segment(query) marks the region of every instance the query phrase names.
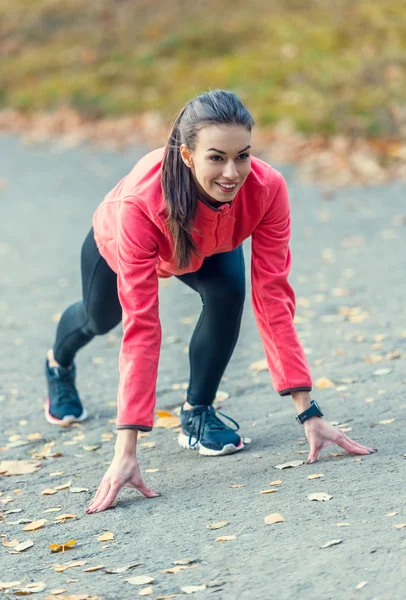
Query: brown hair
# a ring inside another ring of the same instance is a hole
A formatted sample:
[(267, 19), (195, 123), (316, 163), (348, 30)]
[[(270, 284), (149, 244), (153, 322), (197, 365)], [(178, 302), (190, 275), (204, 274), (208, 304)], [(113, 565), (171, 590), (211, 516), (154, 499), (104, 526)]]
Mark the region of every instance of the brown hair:
[(198, 191), (193, 179), (191, 169), (185, 165), (180, 154), (180, 145), (185, 144), (191, 152), (195, 149), (198, 132), (206, 126), (218, 124), (241, 125), (251, 131), (254, 124), (254, 119), (236, 95), (230, 91), (220, 90), (214, 90), (197, 96), (183, 107), (175, 121), (166, 146), (162, 167), (161, 179), (163, 192), (168, 214), (167, 224), (173, 241), (174, 253), (178, 268), (186, 268), (190, 261), (192, 252), (198, 256), (197, 246), (191, 236), (198, 205)]

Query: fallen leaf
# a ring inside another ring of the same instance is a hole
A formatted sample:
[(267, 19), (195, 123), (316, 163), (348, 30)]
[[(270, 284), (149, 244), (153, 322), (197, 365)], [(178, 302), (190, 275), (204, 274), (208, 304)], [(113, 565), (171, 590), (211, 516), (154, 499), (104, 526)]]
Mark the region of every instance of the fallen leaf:
[(52, 507), (54, 508), (50, 508), (43, 511), (43, 513), (48, 513), (57, 512), (61, 510), (63, 508), (61, 507)]
[(161, 469), (157, 468), (152, 468), (154, 469), (147, 469), (146, 468), (145, 473), (154, 473), (159, 471)]
[(70, 487), (69, 490), (70, 493), (78, 493), (87, 492), (89, 491), (88, 488)]
[(184, 570), (191, 569), (191, 568), (195, 568), (199, 565), (177, 565), (179, 566), (172, 567), (161, 572), (171, 574), (176, 574)]
[(379, 421), (379, 425), (380, 424), (384, 425), (389, 424), (395, 421), (397, 419), (395, 418), (390, 418), (392, 419), (388, 419)]
[(58, 515), (55, 519), (55, 521), (60, 522), (64, 522), (71, 519), (77, 518), (77, 515), (73, 514), (61, 514), (63, 515)]
[(63, 552), (72, 549), (72, 547), (76, 544), (76, 540), (73, 539), (63, 544), (50, 544), (49, 547), (53, 553)]
[(51, 590), (51, 594), (55, 595), (59, 595), (65, 592), (67, 590), (64, 588), (56, 588)]
[(195, 559), (182, 559), (174, 561), (173, 560), (173, 564), (176, 565), (188, 565), (197, 562), (197, 560)]
[(172, 429), (180, 426), (180, 421), (179, 417), (175, 416), (172, 416), (168, 417), (162, 417), (157, 419), (154, 425), (157, 428)]
[(27, 525), (22, 529), (25, 531), (34, 531), (39, 529), (43, 527), (43, 525), (48, 521), (45, 519), (40, 519), (42, 520), (35, 521)]
[(308, 478), (310, 480), (319, 479), (324, 477), (324, 474), (311, 474), (313, 475), (309, 475)]
[(204, 584), (203, 585), (195, 586), (184, 586), (180, 588), (182, 592), (183, 592), (186, 594), (191, 594), (200, 591), (204, 590), (208, 587)]
[(276, 480), (271, 482), (268, 484), (271, 486), (281, 485), (282, 483), (282, 481), (280, 480)]
[(155, 448), (156, 446), (156, 442), (142, 442), (140, 445), (141, 447), (146, 448)]
[(98, 571), (104, 568), (104, 565), (96, 565), (98, 566), (93, 566), (83, 570), (83, 572), (91, 572)]
[(336, 540), (332, 540), (328, 542), (322, 546), (320, 546), (320, 549), (323, 549), (328, 548), (332, 546), (334, 546), (342, 543), (342, 539), (338, 539)]
[(87, 561), (85, 560), (82, 560), (78, 561), (71, 561), (67, 563), (63, 564), (61, 564), (53, 565), (55, 572), (63, 572), (69, 568), (73, 568), (80, 567), (85, 565)]
[(392, 370), (391, 368), (383, 368), (381, 369), (375, 370), (373, 373), (374, 375), (381, 376), (389, 374), (393, 371)]
[(123, 573), (131, 569), (141, 566), (142, 563), (135, 563), (116, 568), (105, 568), (105, 572), (109, 574), (118, 574)]
[(150, 576), (145, 575), (142, 575), (134, 577), (124, 580), (132, 585), (143, 585), (150, 584), (154, 583), (154, 578)]
[(0, 463), (0, 476), (9, 476), (30, 474), (35, 472), (41, 468), (41, 463), (35, 460), (2, 460)]
[(275, 468), (281, 470), (288, 468), (294, 468), (304, 464), (304, 461), (297, 460), (295, 461), (291, 461), (286, 463), (275, 465), (274, 469)]
[(339, 527), (348, 527), (352, 525), (349, 523), (337, 523), (336, 526)]
[(25, 542), (20, 543), (17, 547), (16, 545), (13, 550), (18, 553), (21, 552), (22, 552), (29, 548), (33, 546), (34, 544), (32, 540), (28, 540)]
[(73, 481), (70, 481), (65, 483), (54, 487), (54, 489), (59, 490), (61, 490), (69, 488), (72, 482)]
[(399, 513), (395, 512), (390, 512), (385, 515), (388, 517), (392, 517), (397, 515)]
[(219, 522), (208, 525), (206, 525), (206, 528), (214, 530), (224, 527), (230, 523), (227, 521), (222, 521), (224, 522)]
[(57, 493), (57, 491), (56, 489), (46, 488), (41, 493), (41, 495), (53, 495)]
[(263, 371), (268, 370), (267, 360), (266, 359), (262, 359), (253, 363), (249, 366), (249, 370), (256, 372), (260, 372)]
[(14, 581), (10, 582), (0, 582), (0, 590), (4, 590), (8, 589), (12, 587), (15, 587), (21, 584), (21, 582), (19, 581)]
[(64, 475), (64, 472), (60, 471), (61, 472), (54, 472), (49, 474), (50, 478), (51, 477), (61, 476)]
[(224, 536), (216, 538), (216, 541), (221, 542), (229, 541), (232, 540), (236, 539), (236, 535), (230, 535), (228, 536)]
[(267, 490), (263, 490), (258, 493), (262, 494), (272, 494), (277, 492), (279, 490), (275, 489), (265, 489)]
[(331, 499), (333, 497), (332, 496), (328, 494), (323, 492), (318, 492), (320, 493), (313, 493), (308, 495), (308, 500), (313, 501), (327, 501)]
[(367, 581), (363, 581), (359, 583), (355, 588), (355, 589), (359, 590), (364, 588), (368, 583)]
[(82, 446), (84, 450), (91, 452), (95, 451), (100, 448), (100, 445), (85, 445), (83, 446)]
[(335, 384), (329, 379), (325, 377), (324, 377), (317, 379), (315, 383), (316, 387), (319, 388), (323, 389), (326, 388), (334, 388), (335, 386)]
[[(167, 411), (162, 410), (158, 410), (154, 413), (160, 418), (171, 418), (175, 416), (171, 413)], [(181, 389), (181, 384), (173, 384), (180, 386), (172, 389)]]
[(401, 523), (403, 524), (396, 524), (394, 527), (398, 529), (406, 528), (406, 523)]
[(46, 588), (46, 584), (43, 582), (34, 582), (24, 585), (26, 586), (16, 589), (14, 592), (15, 595), (28, 595), (41, 592)]
[(17, 539), (14, 539), (10, 541), (4, 540), (3, 539), (2, 544), (5, 548), (6, 547), (14, 548), (19, 545), (19, 543)]
[(31, 433), (33, 434), (29, 434), (26, 436), (27, 440), (32, 441), (41, 440), (42, 438), (42, 437), (41, 433)]
[(285, 522), (285, 519), (282, 515), (278, 514), (268, 514), (264, 519), (264, 523), (268, 525), (270, 525), (278, 523)]
[(153, 591), (152, 585), (147, 587), (143, 588), (138, 592), (139, 596), (147, 596), (152, 595)]
[(98, 537), (97, 540), (102, 542), (109, 541), (114, 539), (114, 534), (111, 532), (106, 532)]
[(232, 488), (243, 488), (246, 486), (243, 484), (233, 484), (228, 487)]

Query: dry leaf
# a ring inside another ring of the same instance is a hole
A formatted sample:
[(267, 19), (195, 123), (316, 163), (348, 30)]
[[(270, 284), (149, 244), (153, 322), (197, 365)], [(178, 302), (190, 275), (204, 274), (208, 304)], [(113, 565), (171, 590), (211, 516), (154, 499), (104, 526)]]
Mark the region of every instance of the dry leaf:
[(21, 542), (23, 543), (18, 544), (18, 546), (15, 546), (13, 550), (18, 553), (18, 552), (22, 552), (29, 548), (33, 546), (34, 544), (32, 540), (28, 540), (25, 542)]
[(384, 425), (389, 424), (395, 421), (397, 419), (395, 418), (390, 418), (392, 419), (388, 419), (379, 421), (379, 425), (380, 424)]
[(272, 494), (277, 492), (279, 490), (275, 489), (265, 489), (267, 490), (263, 490), (258, 493), (262, 494)]
[(230, 535), (228, 536), (224, 536), (216, 538), (216, 541), (221, 542), (229, 541), (232, 540), (236, 539), (236, 535)]
[(67, 590), (64, 588), (56, 588), (51, 590), (51, 594), (56, 595), (58, 595), (63, 593)]
[(45, 519), (40, 519), (42, 520), (35, 521), (27, 525), (22, 529), (25, 531), (34, 531), (39, 529), (43, 527), (43, 526), (47, 520)]
[(204, 584), (203, 585), (195, 586), (184, 586), (180, 588), (182, 592), (183, 592), (186, 594), (191, 594), (200, 591), (204, 590), (208, 587)]
[(73, 540), (73, 539), (63, 544), (50, 544), (49, 547), (53, 553), (63, 552), (73, 548), (72, 547), (76, 544), (76, 540)]
[(88, 488), (70, 487), (69, 489), (70, 493), (78, 493), (87, 492), (89, 491)]
[(64, 472), (60, 471), (61, 472), (54, 472), (49, 474), (50, 478), (51, 477), (61, 476), (64, 475)]
[(152, 595), (153, 591), (153, 588), (150, 586), (143, 588), (138, 592), (139, 596), (147, 596)]
[(156, 442), (144, 442), (138, 445), (142, 446), (140, 447), (147, 448), (155, 448), (156, 446)]
[(355, 588), (355, 589), (359, 590), (364, 588), (368, 583), (367, 581), (363, 581), (359, 583)]
[(338, 539), (336, 540), (332, 540), (328, 542), (319, 548), (322, 549), (329, 548), (329, 547), (340, 544), (342, 543), (342, 539)]
[(155, 427), (157, 428), (172, 429), (180, 426), (180, 421), (179, 417), (175, 416), (169, 416), (171, 417), (166, 417), (158, 418), (155, 423)]
[(65, 483), (54, 487), (54, 489), (59, 490), (61, 490), (69, 488), (72, 482), (73, 481), (70, 481)]
[(224, 527), (230, 523), (227, 521), (222, 521), (224, 522), (219, 522), (208, 525), (206, 525), (206, 528), (214, 530)]
[(161, 572), (171, 574), (176, 574), (184, 570), (195, 568), (199, 565), (180, 565), (178, 566), (172, 567)]
[(398, 529), (406, 528), (406, 523), (402, 523), (404, 524), (396, 524), (394, 527)]
[(372, 373), (375, 375), (380, 376), (386, 375), (392, 372), (392, 369), (390, 368), (383, 368), (381, 369), (376, 370)]
[(92, 572), (100, 570), (104, 568), (104, 565), (98, 565), (96, 566), (90, 567), (86, 569), (83, 570), (83, 572)]
[(276, 464), (274, 468), (281, 470), (288, 468), (294, 468), (304, 464), (304, 461), (298, 460), (294, 461), (292, 461), (285, 463), (277, 465)]
[(154, 583), (154, 578), (150, 576), (145, 575), (142, 575), (134, 577), (124, 580), (132, 585), (145, 585)]
[[(162, 410), (158, 410), (154, 413), (160, 418), (171, 418), (175, 416), (171, 413), (167, 411)], [(177, 388), (172, 388), (175, 389), (180, 389), (182, 385), (178, 384), (173, 384), (175, 385), (179, 385), (179, 387)]]
[(60, 511), (62, 508), (63, 507), (53, 507), (55, 508), (50, 508), (43, 511), (43, 513), (47, 513), (56, 512)]
[(268, 514), (264, 519), (264, 523), (268, 525), (270, 525), (278, 523), (285, 522), (285, 519), (282, 515), (278, 514)]
[(151, 469), (147, 469), (146, 468), (145, 473), (154, 473), (159, 471), (161, 469), (155, 468)]
[(111, 532), (106, 532), (98, 537), (97, 540), (102, 542), (109, 541), (114, 539), (114, 534)]
[(282, 481), (280, 480), (276, 480), (271, 482), (268, 484), (271, 486), (281, 485), (282, 483)]
[(107, 568), (106, 567), (105, 572), (109, 574), (116, 574), (123, 573), (127, 571), (136, 567), (140, 566), (142, 563), (134, 563), (132, 564), (116, 568)]
[(19, 545), (19, 543), (17, 539), (14, 539), (10, 541), (4, 540), (2, 541), (2, 545), (5, 547), (10, 547), (14, 548)]
[(397, 515), (399, 513), (395, 512), (390, 512), (385, 515), (388, 517), (392, 517)]
[(263, 371), (268, 370), (267, 360), (266, 359), (262, 359), (253, 363), (249, 366), (249, 370), (256, 372), (260, 372)]
[(348, 527), (352, 525), (349, 523), (337, 523), (336, 526), (339, 527)]
[(176, 565), (188, 565), (197, 562), (197, 560), (195, 559), (182, 559), (174, 561), (173, 560), (173, 564)]
[(19, 581), (14, 581), (10, 582), (0, 582), (0, 590), (2, 591), (8, 589), (12, 587), (15, 587), (21, 584), (21, 582)]
[(318, 492), (320, 493), (313, 493), (308, 495), (308, 500), (313, 501), (327, 501), (331, 499), (333, 497), (332, 496), (328, 494), (323, 492)]
[(57, 493), (57, 491), (56, 489), (46, 488), (41, 493), (41, 495), (53, 495)]
[(83, 446), (82, 446), (84, 450), (91, 452), (95, 451), (100, 448), (100, 445), (85, 445)]
[(313, 474), (308, 476), (308, 479), (311, 480), (322, 478), (324, 477), (324, 474)]
[(6, 476), (21, 475), (30, 474), (35, 472), (41, 468), (41, 463), (35, 460), (4, 460), (0, 462), (0, 476)]
[(335, 384), (329, 379), (325, 377), (324, 377), (317, 379), (315, 383), (316, 387), (319, 388), (323, 389), (324, 388), (334, 388), (335, 386)]
[(28, 595), (41, 592), (45, 590), (46, 584), (43, 582), (34, 582), (32, 583), (26, 584), (25, 586), (14, 590), (14, 594), (17, 595)]
[(55, 519), (55, 521), (60, 522), (64, 522), (70, 519), (78, 518), (77, 517), (77, 515), (73, 514), (61, 514), (63, 515), (58, 515)]
[(61, 564), (53, 565), (55, 572), (63, 572), (68, 569), (71, 568), (80, 567), (85, 565), (87, 561), (85, 560), (82, 560), (78, 561), (71, 561), (67, 563), (63, 564)]
[(243, 488), (246, 486), (242, 484), (233, 484), (228, 487), (233, 488)]

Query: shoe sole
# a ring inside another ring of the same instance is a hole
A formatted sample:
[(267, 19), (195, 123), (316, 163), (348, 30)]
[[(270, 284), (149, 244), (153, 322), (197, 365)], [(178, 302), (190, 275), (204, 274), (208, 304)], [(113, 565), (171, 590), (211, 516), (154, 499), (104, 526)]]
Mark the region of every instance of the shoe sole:
[(73, 415), (65, 415), (63, 419), (58, 419), (52, 416), (49, 411), (49, 397), (47, 397), (45, 407), (45, 417), (48, 423), (55, 425), (61, 426), (62, 427), (66, 427), (76, 422), (82, 422), (87, 419), (88, 415), (86, 409), (83, 409), (82, 413), (78, 418)]
[(200, 442), (196, 443), (196, 439), (192, 437), (191, 440), (191, 445), (189, 442), (189, 437), (182, 433), (180, 433), (178, 437), (178, 442), (181, 448), (189, 450), (196, 450), (200, 455), (207, 456), (218, 456), (227, 455), (241, 451), (244, 447), (244, 443), (242, 439), (240, 443), (237, 447), (233, 444), (228, 444), (224, 446), (222, 450), (215, 450), (204, 447)]

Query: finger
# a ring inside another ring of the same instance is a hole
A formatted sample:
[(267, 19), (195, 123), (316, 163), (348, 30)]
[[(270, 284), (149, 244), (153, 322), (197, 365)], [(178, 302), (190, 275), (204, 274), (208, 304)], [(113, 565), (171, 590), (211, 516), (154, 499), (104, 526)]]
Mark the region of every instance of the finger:
[(99, 508), (101, 504), (108, 495), (110, 491), (110, 484), (109, 482), (105, 482), (102, 489), (100, 491), (98, 498), (93, 501), (86, 511), (87, 513), (88, 514), (96, 512)]
[(161, 492), (156, 492), (154, 491), (150, 488), (141, 480), (136, 482), (131, 481), (126, 484), (126, 487), (129, 487), (134, 488), (141, 492), (145, 497), (151, 497), (149, 498), (161, 496)]
[(104, 479), (103, 479), (97, 490), (95, 495), (85, 510), (85, 512), (92, 508), (94, 504), (98, 502), (102, 495), (104, 495), (103, 491), (105, 487), (106, 483)]
[(343, 434), (337, 441), (338, 445), (339, 445), (345, 450), (350, 453), (354, 454), (358, 454), (365, 455), (373, 453), (377, 451), (377, 448), (367, 447), (362, 445), (352, 440)]
[(99, 502), (97, 507), (95, 509), (98, 513), (107, 509), (112, 505), (116, 498), (122, 486), (120, 484), (116, 484), (111, 486), (106, 496)]
[(311, 464), (315, 462), (317, 462), (319, 454), (321, 449), (320, 447), (316, 445), (311, 445), (308, 457), (305, 462), (307, 464)]

